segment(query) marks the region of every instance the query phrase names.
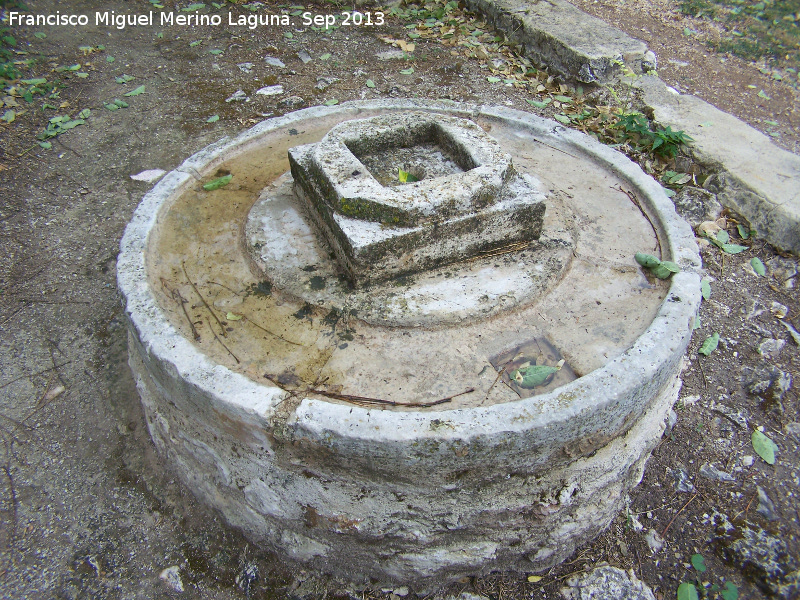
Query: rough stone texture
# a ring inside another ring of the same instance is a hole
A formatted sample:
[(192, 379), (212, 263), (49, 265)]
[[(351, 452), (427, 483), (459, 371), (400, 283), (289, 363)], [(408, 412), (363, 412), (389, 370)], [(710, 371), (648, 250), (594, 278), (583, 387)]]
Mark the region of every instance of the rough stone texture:
[[(367, 102), (311, 109), (265, 122), (231, 141), (224, 140), (188, 159), (181, 168), (167, 175), (143, 200), (126, 230), (118, 263), (118, 283), (125, 298), (130, 334), (130, 358), (154, 443), (192, 490), (248, 535), (318, 569), (362, 581), (368, 578), (423, 586), (498, 569), (542, 570), (566, 558), (578, 545), (599, 533), (622, 507), (626, 492), (640, 480), (646, 459), (662, 433), (667, 415), (677, 397), (682, 362), (699, 302), (699, 260), (693, 234), (657, 185), (625, 158), (589, 138), (527, 114), (507, 109), (410, 102)], [(449, 114), (466, 111), (497, 119), (511, 119), (546, 136), (559, 132), (552, 142), (592, 156), (635, 184), (654, 222), (666, 233), (661, 247), (685, 269), (671, 278), (669, 291), (654, 320), (629, 349), (600, 368), (552, 392), (499, 405), (457, 410), (379, 410), (334, 403), (264, 385), (212, 362), (176, 331), (161, 311), (147, 280), (147, 243), (162, 208), (195, 180), (196, 173), (210, 173), (229, 155), (252, 148), (264, 132), (293, 126), (304, 119), (356, 114), (366, 108), (387, 110), (422, 109)]]
[(672, 199), (676, 207), (676, 211), (694, 227), (696, 227), (705, 221), (715, 221), (720, 215), (722, 211), (722, 207), (716, 199), (715, 195), (701, 188), (688, 186), (681, 189)]
[(800, 186), (796, 185), (800, 177), (800, 157), (775, 146), (767, 136), (732, 116), (693, 96), (680, 94), (669, 88), (659, 78), (646, 76), (637, 81), (644, 93), (644, 102), (653, 109), (655, 122), (676, 130), (683, 130), (695, 140), (690, 148), (696, 160), (716, 173), (714, 184), (710, 189), (722, 205), (744, 216), (760, 236), (782, 250), (800, 254)]
[(740, 567), (743, 573), (757, 585), (770, 595), (785, 600), (795, 600), (800, 592), (800, 573), (797, 558), (789, 554), (785, 542), (760, 528), (752, 528), (748, 526), (736, 527), (726, 521), (718, 529), (716, 543), (727, 560)]
[(549, 0), (545, 2), (525, 2), (521, 0), (467, 0), (467, 5), (470, 9), (483, 13), (491, 24), (507, 33), (511, 40), (523, 46), (526, 54), (536, 62), (543, 64), (568, 78), (587, 83), (606, 83), (615, 79), (622, 71), (623, 64), (636, 73), (655, 69), (655, 58), (644, 43), (631, 37), (601, 20), (586, 14), (564, 0)]
[[(308, 205), (309, 212), (339, 258), (349, 278), (357, 285), (386, 279), (465, 259), (501, 246), (540, 238), (545, 208), (544, 199), (534, 180), (516, 173), (507, 154), (503, 153), (498, 144), (474, 123), (461, 119), (410, 112), (345, 122), (333, 128), (320, 142), (290, 149), (289, 156), (292, 174)], [(424, 155), (424, 164), (413, 168), (433, 171), (439, 165), (439, 172), (417, 173), (418, 182), (397, 186), (378, 181), (378, 171), (388, 171), (388, 178), (397, 179), (397, 161), (410, 159), (415, 153)]]
[(562, 589), (561, 593), (565, 600), (655, 600), (655, 596), (648, 586), (636, 578), (632, 570), (627, 573), (621, 569), (609, 566), (601, 566), (584, 575), (578, 575), (567, 580), (567, 587)]

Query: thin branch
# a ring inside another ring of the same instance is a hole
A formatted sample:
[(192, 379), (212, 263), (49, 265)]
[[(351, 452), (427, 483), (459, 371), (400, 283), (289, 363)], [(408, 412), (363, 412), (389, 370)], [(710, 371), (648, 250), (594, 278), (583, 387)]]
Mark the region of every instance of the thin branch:
[(219, 325), (221, 331), (221, 335), (226, 338), (226, 332), (224, 326), (209, 305), (189, 276), (187, 271), (185, 267), (185, 263), (186, 262), (182, 261), (182, 268), (187, 280), (195, 292), (200, 298), (203, 304)]
[(285, 338), (281, 335), (273, 332), (266, 328), (260, 325), (254, 321), (249, 317), (247, 315), (243, 315), (246, 321), (254, 326), (259, 329), (289, 344), (301, 347), (306, 346), (303, 344), (291, 341)]
[(231, 357), (233, 357), (237, 364), (240, 364), (240, 360), (238, 358), (228, 347), (217, 335), (213, 330), (211, 326), (210, 321), (207, 320), (208, 325), (210, 330), (216, 341), (218, 341), (223, 347), (229, 353)]
[(653, 230), (656, 239), (659, 258), (663, 258), (663, 254), (657, 229), (647, 213), (644, 210), (635, 194), (631, 191), (624, 189), (620, 184), (619, 186), (611, 188), (623, 193), (628, 196), (628, 197), (639, 210), (651, 226)]
[(64, 366), (73, 362), (70, 360), (37, 372), (26, 375), (19, 376), (1, 385), (0, 386), (0, 390), (20, 380), (40, 375), (51, 371), (59, 367)]
[(684, 505), (673, 517), (664, 529), (661, 534), (662, 538), (668, 530), (675, 520), (683, 511), (700, 493), (695, 493), (695, 495), (687, 502)]
[(173, 300), (179, 304), (191, 329), (192, 334), (195, 341), (200, 341), (200, 336), (195, 326), (186, 309), (185, 305), (188, 301), (184, 298), (182, 296), (178, 290), (170, 288), (165, 279), (162, 276), (161, 281), (162, 285), (170, 294)]

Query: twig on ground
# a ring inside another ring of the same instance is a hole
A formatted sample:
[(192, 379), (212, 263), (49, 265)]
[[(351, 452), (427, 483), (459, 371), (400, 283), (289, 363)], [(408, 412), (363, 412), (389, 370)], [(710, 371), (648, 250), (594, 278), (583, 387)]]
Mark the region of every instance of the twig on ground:
[(683, 505), (683, 506), (673, 517), (664, 529), (661, 534), (662, 538), (664, 536), (677, 517), (681, 514), (684, 510), (700, 493), (695, 493), (693, 497)]
[[(220, 320), (200, 292), (194, 283), (189, 276), (185, 266), (185, 262), (183, 260), (181, 263), (184, 274), (186, 277), (188, 282), (198, 296), (205, 307), (218, 324), (220, 328), (222, 337), (226, 337), (226, 332), (224, 327)], [(239, 362), (237, 358), (237, 363)]]

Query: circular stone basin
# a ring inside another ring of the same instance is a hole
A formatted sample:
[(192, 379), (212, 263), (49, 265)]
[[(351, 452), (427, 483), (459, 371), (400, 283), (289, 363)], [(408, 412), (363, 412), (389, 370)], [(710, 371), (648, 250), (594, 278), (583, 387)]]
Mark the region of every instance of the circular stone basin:
[[(167, 176), (143, 199), (125, 233), (118, 263), (118, 279), (129, 321), (130, 360), (155, 445), (190, 488), (254, 540), (317, 569), (360, 582), (399, 582), (426, 587), (503, 568), (531, 572), (555, 565), (605, 528), (622, 506), (627, 491), (637, 484), (678, 392), (681, 366), (699, 302), (699, 258), (691, 228), (678, 217), (661, 187), (624, 156), (573, 130), (517, 110), (450, 103), (393, 100), (311, 108), (266, 121), (239, 136), (207, 147)], [(514, 169), (543, 195), (546, 209), (540, 238), (499, 247), (460, 262), (352, 289), (289, 175), (289, 149), (317, 142), (341, 122), (407, 111), (467, 119), (481, 127), (512, 158)], [(680, 264), (681, 271), (665, 281), (650, 278), (633, 260), (638, 251)], [(527, 365), (554, 367), (535, 386), (520, 381)], [(228, 185), (207, 191), (202, 185), (231, 173)]]

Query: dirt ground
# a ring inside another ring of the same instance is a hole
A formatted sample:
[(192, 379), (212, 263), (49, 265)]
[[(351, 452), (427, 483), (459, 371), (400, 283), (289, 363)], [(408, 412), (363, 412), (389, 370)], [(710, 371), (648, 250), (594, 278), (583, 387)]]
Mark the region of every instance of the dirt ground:
[[(11, 598), (389, 598), (393, 590), (353, 591), (256, 548), (192, 498), (154, 453), (126, 361), (126, 330), (115, 282), (115, 259), (124, 227), (149, 184), (129, 177), (147, 169), (173, 169), (191, 154), (223, 136), (235, 134), (264, 118), (303, 106), (363, 98), (419, 96), (506, 105), (553, 115), (552, 105), (538, 111), (528, 101), (560, 90), (557, 81), (542, 81), (543, 88), (487, 80), (496, 59), (514, 60), (486, 43), (486, 57), (431, 37), (407, 38), (409, 20), (387, 16), (385, 24), (321, 31), (300, 27), (129, 27), (121, 31), (103, 27), (13, 27), (17, 53), (23, 79), (44, 78), (63, 86), (29, 102), (8, 92), (0, 113), (15, 112), (0, 123), (0, 385), (0, 596)], [(604, 562), (633, 571), (653, 589), (658, 599), (675, 598), (679, 582), (698, 580), (709, 598), (723, 597), (710, 586), (733, 582), (741, 598), (798, 597), (798, 588), (776, 590), (798, 567), (800, 552), (800, 430), (796, 384), (788, 381), (800, 372), (798, 346), (784, 323), (800, 329), (799, 277), (790, 275), (797, 259), (783, 258), (761, 240), (741, 240), (732, 221), (727, 231), (747, 250), (728, 256), (712, 245), (702, 251), (712, 293), (700, 311), (700, 325), (689, 350), (676, 423), (651, 457), (641, 485), (632, 492), (629, 507), (600, 538), (536, 581), (508, 573), (466, 580), (436, 594), (471, 592), (494, 599), (557, 598), (566, 579)], [(766, 131), (765, 121), (776, 122), (774, 141), (796, 152), (800, 135), (797, 90), (760, 72), (757, 65), (713, 54), (697, 40), (678, 34), (686, 25), (673, 0), (577, 1), (577, 5), (645, 40), (659, 57), (661, 77), (682, 91), (693, 93)], [(53, 116), (76, 115), (88, 107), (92, 114), (42, 148), (36, 139)], [(94, 13), (96, 2), (31, 0), (30, 13)], [(778, 445), (776, 464), (768, 465), (754, 450), (750, 437), (758, 427)], [(741, 548), (750, 535), (771, 543), (773, 566), (763, 566)], [(151, 4), (144, 0), (111, 0), (103, 6), (118, 13), (147, 12)], [(375, 56), (402, 46), (382, 38), (417, 44), (415, 50), (384, 61)], [(158, 576), (174, 565), (184, 588), (181, 594)], [(708, 356), (697, 353), (702, 341), (717, 331), (720, 346)], [(337, 13), (341, 6), (305, 4), (317, 14)], [(767, 265), (767, 276), (759, 277), (749, 264), (755, 256)], [(282, 95), (256, 95), (257, 88), (282, 84)], [(692, 554), (702, 554), (707, 570), (700, 575), (691, 565)], [(704, 477), (701, 473), (728, 473), (730, 481)], [(251, 101), (228, 100), (240, 89)], [(115, 98), (129, 106), (111, 111)], [(144, 84), (144, 93), (123, 96)], [(604, 90), (585, 90), (601, 99)]]

